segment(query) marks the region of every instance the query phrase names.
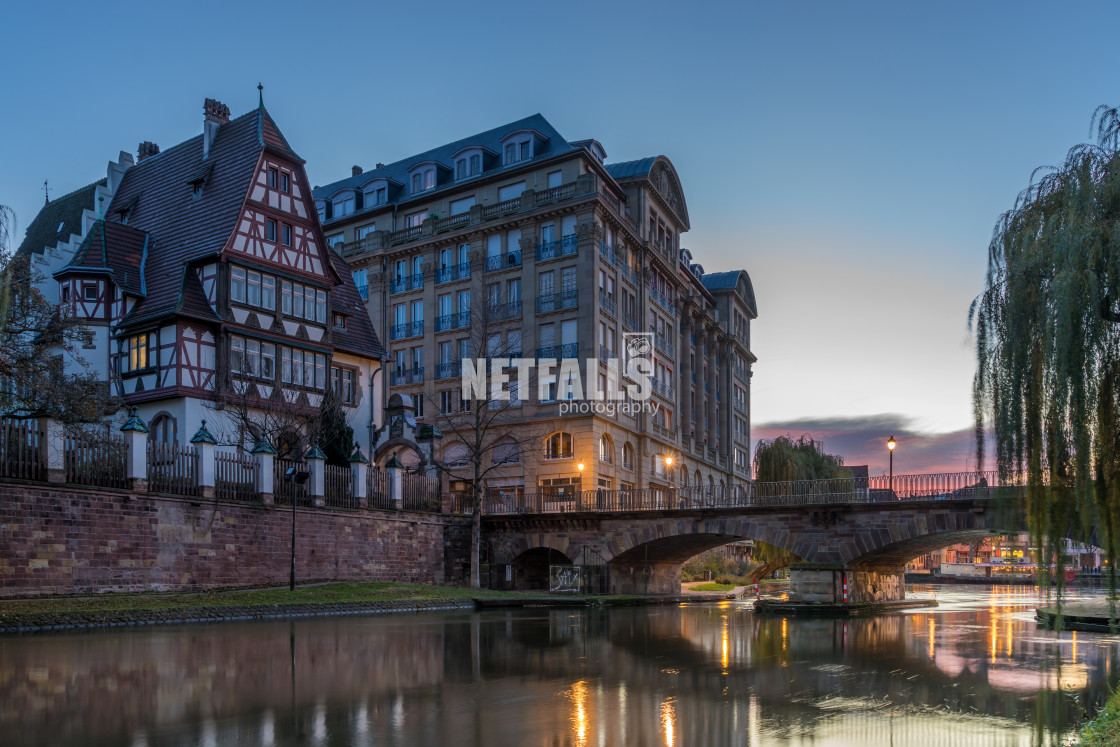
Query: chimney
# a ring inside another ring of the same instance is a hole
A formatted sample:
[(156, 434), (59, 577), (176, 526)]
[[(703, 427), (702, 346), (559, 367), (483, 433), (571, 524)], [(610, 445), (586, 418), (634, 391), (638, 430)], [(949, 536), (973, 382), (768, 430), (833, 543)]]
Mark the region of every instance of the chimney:
[(352, 176), (357, 176), (363, 173), (363, 168), (355, 164), (352, 168)]
[(219, 127), (229, 121), (229, 108), (221, 102), (207, 97), (204, 102), (203, 159), (207, 158), (211, 147), (216, 137)]
[(137, 163), (143, 162), (147, 158), (156, 155), (161, 151), (158, 145), (149, 141), (144, 141), (139, 144), (138, 151)]
[(384, 164), (379, 162), (377, 162), (375, 168), (379, 169), (384, 167)]

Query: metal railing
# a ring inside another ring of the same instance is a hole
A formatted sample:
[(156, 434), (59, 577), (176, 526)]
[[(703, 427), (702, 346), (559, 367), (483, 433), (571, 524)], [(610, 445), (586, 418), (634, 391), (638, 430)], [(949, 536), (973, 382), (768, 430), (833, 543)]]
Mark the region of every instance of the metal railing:
[(127, 447), (124, 437), (106, 433), (102, 430), (91, 430), (72, 433), (66, 436), (64, 442), (64, 460), (66, 472), (66, 482), (71, 483), (103, 487), (128, 488), (126, 465)]
[(402, 508), (406, 510), (440, 512), (439, 478), (404, 472), (401, 474), (402, 484)]
[(470, 271), (470, 262), (443, 267), (436, 271), (435, 276), (435, 283), (439, 284), (469, 278), (471, 274)]
[(43, 438), (38, 421), (32, 420), (5, 419), (0, 420), (0, 477), (5, 477), (34, 480), (43, 480), (43, 460), (40, 455), (40, 448)]
[(393, 279), (390, 285), (390, 294), (420, 289), (423, 288), (423, 273), (417, 273), (411, 275), (398, 277)]
[(257, 465), (253, 459), (238, 452), (215, 452), (215, 494), (218, 500), (245, 501), (254, 501), (259, 497), (256, 490), (256, 473)]
[(424, 324), (422, 319), (414, 321), (393, 325), (390, 329), (390, 340), (396, 340), (417, 336), (422, 336)]
[(714, 486), (668, 486), (637, 490), (596, 490), (579, 492), (492, 496), (484, 497), (483, 511), (487, 516), (547, 513), (653, 511), (782, 507), (934, 500), (969, 500), (994, 498), (999, 488), (1022, 487), (1022, 481), (1017, 479), (1001, 482), (996, 471), (886, 476), (786, 482), (756, 482), (725, 488)]
[(437, 364), (435, 371), (435, 379), (457, 378), (461, 376), (462, 366), (461, 360), (452, 362), (446, 362)]
[(599, 299), (601, 308), (613, 316), (616, 314), (616, 303), (614, 297), (606, 293), (604, 289), (600, 288), (599, 291)]
[(486, 257), (485, 271), (494, 271), (506, 268), (520, 267), (522, 263), (522, 254), (520, 250), (516, 250)]
[(329, 507), (356, 509), (360, 507), (359, 499), (355, 497), (352, 485), (353, 476), (351, 468), (347, 467), (324, 464), (324, 504)]
[(578, 356), (578, 343), (569, 343), (567, 344), (549, 346), (537, 348), (537, 358), (552, 358), (556, 359), (567, 358), (574, 358)]
[(186, 495), (198, 495), (199, 491), (196, 478), (198, 459), (197, 451), (193, 446), (149, 441), (148, 446), (148, 489), (153, 492)]
[(376, 465), (371, 465), (367, 471), (367, 496), (369, 508), (391, 510), (393, 507), (388, 483), (387, 474)]
[(439, 332), (462, 328), (464, 328), (470, 325), (470, 311), (462, 311), (440, 316), (436, 318), (436, 331)]
[(563, 291), (559, 293), (555, 293), (538, 296), (536, 300), (536, 308), (538, 313), (544, 313), (575, 308), (578, 306), (578, 290), (573, 289)]
[(400, 369), (391, 373), (391, 384), (397, 386), (424, 382), (424, 369), (422, 366), (408, 369)]
[(573, 256), (578, 253), (578, 239), (576, 234), (569, 234), (556, 241), (545, 242), (537, 246), (536, 257), (538, 261), (545, 261), (562, 257)]
[(662, 335), (654, 333), (654, 344), (655, 348), (668, 357), (675, 357), (675, 348), (670, 339)]
[(522, 302), (518, 300), (502, 303), (496, 303), (489, 306), (489, 317), (491, 321), (502, 321), (514, 318), (520, 317), (522, 310)]
[(676, 315), (676, 308), (669, 296), (663, 292), (652, 286), (649, 286), (649, 294), (652, 299), (667, 312), (674, 316)]

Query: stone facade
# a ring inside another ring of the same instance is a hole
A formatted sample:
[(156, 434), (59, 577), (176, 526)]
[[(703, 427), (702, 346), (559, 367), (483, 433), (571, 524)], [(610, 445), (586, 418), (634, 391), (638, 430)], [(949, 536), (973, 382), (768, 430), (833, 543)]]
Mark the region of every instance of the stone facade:
[[(287, 585), (289, 576), (291, 517), (290, 509), (136, 494), (105, 489), (5, 484), (0, 490), (0, 597), (165, 590), (184, 591), (251, 585)], [(296, 511), (297, 578), (301, 580), (345, 580), (455, 584), (463, 582), (469, 562), (469, 526), (467, 518), (413, 513), (319, 509)]]

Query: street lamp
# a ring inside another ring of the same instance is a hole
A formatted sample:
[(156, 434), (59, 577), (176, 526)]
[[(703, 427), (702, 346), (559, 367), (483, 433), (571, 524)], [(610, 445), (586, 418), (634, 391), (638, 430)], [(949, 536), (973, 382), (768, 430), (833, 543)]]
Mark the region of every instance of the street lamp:
[(892, 497), (894, 496), (893, 491), (893, 452), (897, 444), (893, 434), (888, 441), (887, 446), (889, 453), (889, 490)]
[(294, 592), (296, 584), (295, 557), (296, 517), (296, 509), (297, 495), (300, 486), (304, 484), (310, 476), (310, 471), (302, 470), (298, 464), (290, 467), (285, 471), (285, 476), (293, 486), (291, 493), (292, 508), (291, 523), (291, 550), (290, 573), (290, 591)]
[(675, 501), (674, 490), (674, 485), (671, 470), (674, 459), (670, 454), (664, 457), (664, 463), (666, 470), (666, 478), (669, 484), (669, 506), (672, 507)]

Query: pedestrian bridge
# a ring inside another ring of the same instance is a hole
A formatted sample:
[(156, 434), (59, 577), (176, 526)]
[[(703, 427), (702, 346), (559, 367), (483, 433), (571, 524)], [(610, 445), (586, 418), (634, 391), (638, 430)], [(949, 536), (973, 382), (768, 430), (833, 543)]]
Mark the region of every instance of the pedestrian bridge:
[(739, 540), (761, 541), (788, 550), (819, 570), (830, 571), (836, 598), (845, 579), (851, 588), (850, 601), (873, 601), (904, 598), (903, 568), (910, 559), (947, 545), (1027, 530), (1019, 508), (1023, 487), (1017, 480), (1001, 481), (995, 472), (895, 476), (887, 485), (888, 478), (807, 481), (784, 483), (754, 483), (724, 495), (710, 489), (666, 488), (641, 491), (590, 491), (571, 494), (551, 493), (517, 496), (488, 496), (483, 503), (484, 531), (492, 562), (512, 588), (545, 588), (550, 566), (568, 564), (593, 568), (606, 577), (610, 593), (679, 593), (681, 563), (700, 552)]

